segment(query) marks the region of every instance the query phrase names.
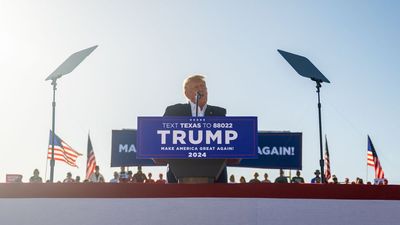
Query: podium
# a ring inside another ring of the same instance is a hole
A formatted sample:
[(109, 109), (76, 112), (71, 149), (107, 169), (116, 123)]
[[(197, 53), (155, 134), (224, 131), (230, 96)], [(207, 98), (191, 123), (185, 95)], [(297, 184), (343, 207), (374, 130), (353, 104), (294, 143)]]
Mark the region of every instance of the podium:
[(146, 158), (151, 159), (158, 165), (163, 165), (168, 164), (171, 171), (175, 176), (179, 183), (214, 183), (228, 164), (238, 164), (242, 158), (245, 159), (257, 158), (257, 117), (203, 117), (199, 118), (195, 117), (138, 117), (137, 157), (142, 159)]
[(153, 159), (154, 162), (159, 165), (163, 165), (168, 164), (170, 169), (175, 176), (179, 183), (189, 183), (193, 184), (204, 183), (214, 183), (218, 178), (221, 174), (225, 167), (229, 165), (239, 164), (241, 159)]

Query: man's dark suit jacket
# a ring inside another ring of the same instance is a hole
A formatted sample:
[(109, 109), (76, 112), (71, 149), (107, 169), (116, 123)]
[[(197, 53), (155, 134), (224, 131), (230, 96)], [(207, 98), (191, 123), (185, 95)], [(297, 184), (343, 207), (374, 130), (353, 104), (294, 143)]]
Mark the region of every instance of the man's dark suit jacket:
[[(165, 111), (164, 116), (192, 116), (191, 106), (190, 103), (186, 103), (188, 104), (178, 104), (172, 105), (167, 107)], [(205, 112), (205, 116), (225, 116), (226, 114), (226, 110), (227, 109), (216, 106), (207, 105), (206, 111)]]
[[(164, 116), (192, 116), (191, 106), (189, 102), (185, 104), (178, 104), (172, 105), (167, 107), (165, 111)], [(221, 107), (208, 105), (205, 112), (205, 116), (226, 116), (226, 109)], [(218, 183), (227, 183), (227, 171), (226, 167), (225, 167), (216, 181)], [(168, 183), (177, 183), (177, 181), (173, 173), (169, 170), (168, 169), (167, 176)]]

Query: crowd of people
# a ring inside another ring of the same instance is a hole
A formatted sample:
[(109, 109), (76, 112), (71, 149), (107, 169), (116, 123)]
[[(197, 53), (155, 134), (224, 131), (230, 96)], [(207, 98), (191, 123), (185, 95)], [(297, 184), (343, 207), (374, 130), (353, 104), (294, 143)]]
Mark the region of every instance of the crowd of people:
[[(270, 180), (268, 173), (264, 173), (264, 178), (262, 179), (259, 178), (259, 173), (255, 172), (252, 179), (246, 182), (246, 178), (242, 175), (239, 179), (239, 182), (237, 182), (234, 174), (230, 175), (229, 179), (229, 183), (306, 183), (317, 184), (321, 183), (321, 174), (319, 170), (314, 171), (315, 178), (314, 176), (308, 183), (301, 175), (301, 171), (297, 170), (295, 176), (285, 176), (285, 172), (282, 168), (279, 173), (279, 176), (274, 179), (276, 180)], [(152, 173), (147, 173), (147, 175), (142, 171), (142, 167), (138, 166), (135, 174), (130, 170), (126, 172), (125, 167), (121, 167), (120, 171), (115, 171), (112, 178), (109, 181), (109, 183), (149, 183), (166, 184), (167, 182), (164, 178), (163, 172), (159, 174), (158, 179), (153, 179)], [(82, 181), (84, 183), (106, 183), (104, 176), (100, 172), (100, 167), (96, 166), (94, 172), (86, 179)], [(364, 184), (363, 179), (358, 177), (353, 181), (350, 182), (350, 178), (345, 178), (343, 182), (339, 182), (338, 178), (333, 174), (332, 177), (325, 183), (336, 184)], [(72, 177), (72, 173), (68, 172), (65, 179), (61, 182), (60, 180), (59, 183), (81, 183), (81, 180), (80, 176)], [(42, 179), (39, 175), (39, 170), (35, 169), (33, 172), (33, 175), (29, 180), (30, 183), (43, 183)], [(384, 180), (374, 182), (375, 184), (382, 185), (388, 185), (388, 179), (382, 179)], [(372, 182), (366, 182), (365, 184), (372, 185)]]
[[(120, 172), (114, 171), (113, 178), (109, 180), (109, 183), (154, 183), (163, 184), (167, 183), (162, 173), (160, 173), (158, 179), (156, 180), (153, 179), (152, 173), (146, 174), (142, 172), (142, 167), (138, 165), (136, 174), (131, 171), (126, 172), (125, 167), (121, 167)], [(104, 176), (100, 172), (100, 167), (96, 166), (94, 172), (87, 178), (82, 181), (81, 180), (80, 176), (72, 177), (72, 173), (70, 172), (67, 173), (65, 178), (62, 182), (60, 181), (56, 182), (58, 183), (106, 183)], [(30, 183), (43, 183), (42, 179), (39, 175), (39, 170), (35, 169), (32, 176), (29, 180)], [(46, 182), (50, 182), (48, 179)]]
[[(268, 178), (268, 173), (264, 173), (264, 179), (260, 181), (258, 172), (255, 172), (252, 179), (247, 182), (246, 181), (245, 177), (241, 176), (239, 180), (239, 183), (306, 183), (299, 170), (296, 171), (296, 176), (293, 177), (289, 176), (285, 176), (284, 170), (280, 169), (280, 174), (273, 182), (269, 179)], [(330, 179), (324, 182), (326, 183), (333, 184), (364, 184), (364, 182), (362, 178), (357, 177), (354, 181), (350, 182), (350, 178), (345, 178), (343, 182), (339, 182), (337, 177), (335, 176), (337, 175), (332, 175), (331, 179)], [(318, 184), (322, 183), (322, 181), (321, 174), (319, 170), (314, 171), (315, 178), (314, 176), (309, 183), (314, 184)], [(387, 185), (389, 180), (385, 179), (381, 179), (383, 180), (378, 180), (374, 183), (376, 184), (381, 185)], [(235, 176), (231, 175), (229, 179), (229, 183), (236, 183)], [(368, 181), (366, 184), (368, 185), (372, 185), (372, 183)]]

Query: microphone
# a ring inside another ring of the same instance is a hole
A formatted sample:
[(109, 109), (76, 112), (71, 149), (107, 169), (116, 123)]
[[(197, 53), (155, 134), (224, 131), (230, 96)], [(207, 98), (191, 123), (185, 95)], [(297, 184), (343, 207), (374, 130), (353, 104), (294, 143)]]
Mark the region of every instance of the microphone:
[(201, 92), (197, 91), (196, 94), (196, 98), (199, 99), (204, 96), (203, 95)]
[(200, 101), (200, 99), (203, 95), (200, 91), (196, 91), (195, 97), (196, 111), (195, 116), (198, 117), (199, 99)]

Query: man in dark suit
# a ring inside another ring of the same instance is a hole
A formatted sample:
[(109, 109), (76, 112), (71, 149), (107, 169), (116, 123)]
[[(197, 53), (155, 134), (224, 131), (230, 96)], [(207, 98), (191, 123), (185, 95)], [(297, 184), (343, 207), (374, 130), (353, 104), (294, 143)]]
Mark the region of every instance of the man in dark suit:
[[(204, 76), (198, 75), (194, 75), (185, 79), (184, 84), (183, 82), (184, 93), (189, 102), (185, 104), (178, 104), (172, 105), (167, 107), (165, 111), (164, 116), (222, 116), (226, 116), (226, 109), (221, 107), (215, 106), (207, 105), (208, 95), (207, 88)], [(225, 166), (216, 182), (221, 183), (227, 183), (227, 171)], [(167, 174), (168, 183), (176, 183), (177, 181), (173, 173), (169, 170)], [(198, 107), (196, 110), (196, 96), (198, 99)]]
[[(189, 103), (183, 104), (179, 103), (181, 104), (177, 104), (169, 106), (166, 109), (164, 116), (192, 116), (191, 108), (191, 104)], [(204, 116), (225, 116), (226, 114), (226, 109), (219, 107), (215, 106), (207, 105), (206, 109), (204, 113)]]

